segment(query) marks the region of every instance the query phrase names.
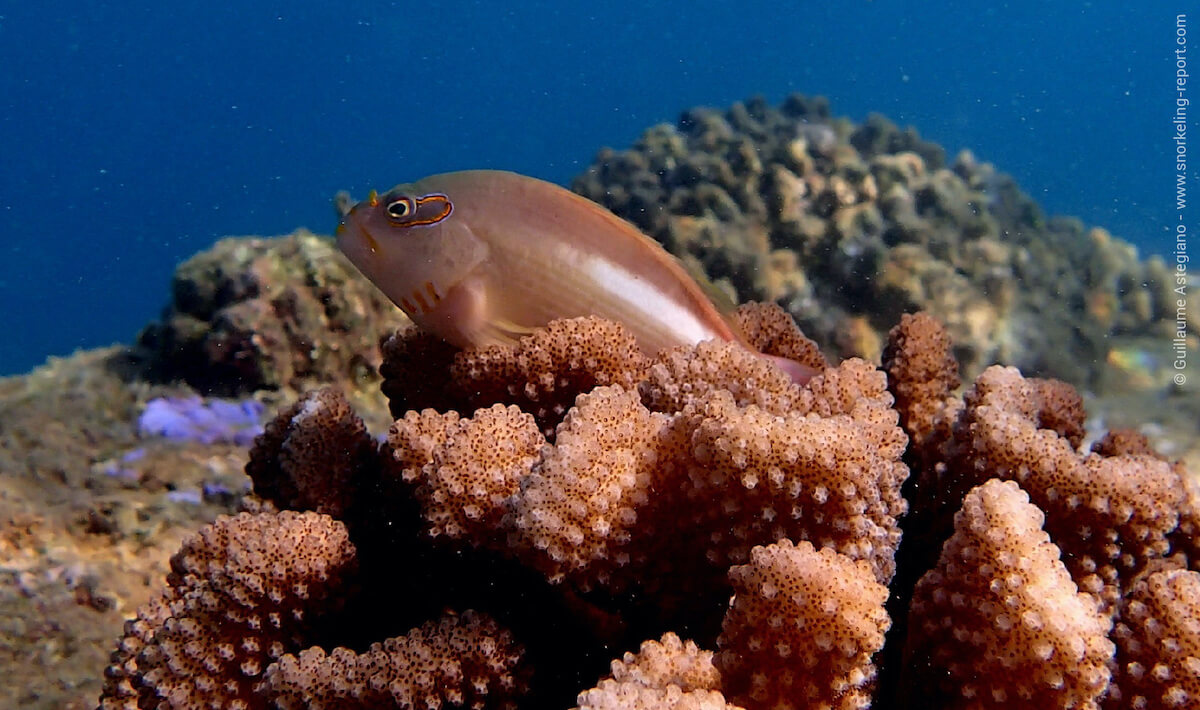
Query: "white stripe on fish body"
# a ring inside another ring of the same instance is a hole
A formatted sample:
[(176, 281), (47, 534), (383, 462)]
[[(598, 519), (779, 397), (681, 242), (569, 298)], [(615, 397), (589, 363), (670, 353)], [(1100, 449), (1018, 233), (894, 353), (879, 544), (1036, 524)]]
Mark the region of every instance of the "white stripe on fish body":
[(690, 344), (719, 337), (713, 330), (701, 320), (685, 305), (671, 299), (651, 282), (600, 256), (592, 256), (583, 261), (582, 266), (584, 271), (595, 283), (616, 296), (639, 321), (656, 323), (681, 344)]

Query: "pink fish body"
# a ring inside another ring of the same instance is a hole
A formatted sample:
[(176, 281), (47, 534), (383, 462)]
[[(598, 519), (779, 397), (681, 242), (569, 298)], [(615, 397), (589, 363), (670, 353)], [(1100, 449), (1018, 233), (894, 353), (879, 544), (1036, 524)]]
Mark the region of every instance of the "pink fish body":
[(620, 322), (630, 329), (645, 353), (716, 338), (750, 347), (725, 314), (719, 311), (676, 259), (636, 228), (594, 203), (554, 184), (503, 171), (466, 171), (432, 176), (370, 197), (347, 211), (338, 227), (338, 246), (356, 266), (418, 325), (461, 347), (510, 344), (553, 319), (595, 315)]

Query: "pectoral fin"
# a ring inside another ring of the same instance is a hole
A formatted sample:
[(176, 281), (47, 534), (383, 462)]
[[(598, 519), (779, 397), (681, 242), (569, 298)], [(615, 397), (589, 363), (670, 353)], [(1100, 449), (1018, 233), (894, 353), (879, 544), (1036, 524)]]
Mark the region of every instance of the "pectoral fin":
[(538, 328), (522, 325), (501, 318), (487, 319), (481, 332), (481, 344), (496, 344), (510, 346), (516, 345), (519, 340), (535, 332)]
[(790, 376), (794, 383), (800, 385), (807, 384), (812, 378), (821, 372), (809, 366), (784, 357), (759, 353), (759, 356), (771, 362)]
[(522, 338), (534, 332), (538, 328), (517, 323), (494, 314), (493, 304), (489, 303), (488, 292), (484, 279), (473, 277), (464, 280), (452, 287), (436, 307), (427, 313), (421, 325), (443, 335), (447, 340), (460, 347), (482, 347), (492, 345), (513, 346)]
[(468, 278), (451, 287), (436, 307), (429, 311), (418, 321), (418, 325), (440, 335), (452, 344), (463, 348), (478, 345), (478, 339), (487, 326), (487, 299), (485, 287), (478, 279)]

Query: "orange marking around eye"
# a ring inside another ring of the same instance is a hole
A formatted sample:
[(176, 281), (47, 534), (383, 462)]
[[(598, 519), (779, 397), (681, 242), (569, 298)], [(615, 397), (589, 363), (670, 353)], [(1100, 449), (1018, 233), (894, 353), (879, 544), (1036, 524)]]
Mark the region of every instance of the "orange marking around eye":
[(379, 205), (378, 199), (378, 195), (377, 191), (372, 189), (369, 193), (368, 198), (368, 202), (371, 207), (375, 207)]
[(404, 223), (409, 226), (424, 226), (434, 224), (447, 218), (453, 211), (453, 205), (446, 195), (438, 193), (433, 193), (416, 199), (415, 204), (414, 215), (419, 213), (421, 207), (427, 204), (440, 204), (440, 210), (436, 213), (427, 218), (415, 219)]
[(441, 298), (438, 294), (432, 282), (427, 281), (423, 284), (426, 290), (432, 300), (434, 304), (440, 302)]

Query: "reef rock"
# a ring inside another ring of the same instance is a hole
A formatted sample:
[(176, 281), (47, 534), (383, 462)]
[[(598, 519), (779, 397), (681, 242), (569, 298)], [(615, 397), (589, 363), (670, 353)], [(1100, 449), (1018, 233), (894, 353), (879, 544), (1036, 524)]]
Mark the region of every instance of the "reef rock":
[(263, 390), (300, 390), (318, 383), (336, 382), (349, 391), (376, 383), (379, 360), (378, 341), (408, 319), (358, 273), (329, 239), (301, 231), (279, 238), (227, 238), (179, 265), (173, 278), (171, 302), (159, 322), (148, 326), (138, 338), (152, 380), (183, 380), (201, 392), (232, 396)]
[[(1100, 377), (1115, 335), (1152, 335), (1165, 345), (1175, 322), (1169, 274), (1161, 259), (1139, 260), (1135, 248), (1098, 228), (1087, 229), (1077, 220), (1047, 217), (1010, 177), (964, 152), (948, 164), (941, 148), (875, 115), (860, 125), (833, 116), (825, 99), (792, 95), (776, 108), (758, 97), (721, 111), (702, 107), (685, 111), (676, 124), (650, 127), (630, 150), (601, 150), (591, 167), (573, 182), (573, 189), (615, 211), (736, 294), (736, 301), (762, 300), (780, 302), (827, 352), (876, 360), (886, 331), (903, 313), (924, 310), (946, 324), (964, 373), (972, 378), (988, 365), (1000, 361), (1028, 372), (1092, 386)], [(1200, 331), (1190, 324), (1193, 350)]]

